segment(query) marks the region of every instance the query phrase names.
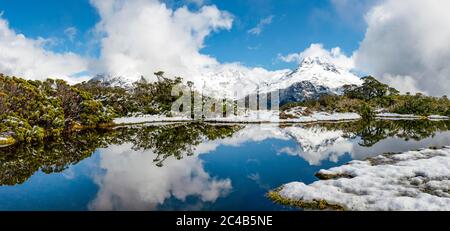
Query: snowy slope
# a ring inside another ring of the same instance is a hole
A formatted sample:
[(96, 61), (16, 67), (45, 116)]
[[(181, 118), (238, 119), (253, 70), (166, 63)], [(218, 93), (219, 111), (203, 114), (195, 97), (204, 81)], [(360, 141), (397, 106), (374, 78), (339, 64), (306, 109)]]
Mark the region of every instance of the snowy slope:
[[(300, 101), (306, 98), (312, 98), (319, 95), (332, 93), (339, 94), (343, 86), (349, 84), (353, 84), (358, 85), (362, 84), (362, 80), (347, 69), (336, 65), (329, 60), (323, 57), (307, 57), (303, 61), (295, 70), (289, 70), (269, 71), (262, 68), (246, 68), (240, 65), (226, 64), (213, 67), (203, 70), (199, 76), (185, 76), (183, 79), (193, 81), (196, 89), (204, 94), (216, 97), (241, 98), (251, 94), (255, 94), (257, 90), (261, 93), (273, 92), (278, 90), (282, 90), (285, 98), (291, 101)], [(111, 75), (99, 75), (93, 79), (98, 80), (113, 86), (122, 86), (129, 87), (132, 82), (138, 81), (141, 77), (119, 77)], [(154, 81), (154, 77), (146, 77), (147, 80)]]
[(338, 91), (342, 86), (354, 84), (358, 85), (362, 84), (362, 80), (345, 68), (339, 67), (323, 57), (306, 57), (298, 68), (279, 79), (273, 79), (268, 85), (270, 90), (287, 88), (296, 83), (307, 81), (316, 86), (321, 86), (330, 89), (334, 93), (339, 93)]

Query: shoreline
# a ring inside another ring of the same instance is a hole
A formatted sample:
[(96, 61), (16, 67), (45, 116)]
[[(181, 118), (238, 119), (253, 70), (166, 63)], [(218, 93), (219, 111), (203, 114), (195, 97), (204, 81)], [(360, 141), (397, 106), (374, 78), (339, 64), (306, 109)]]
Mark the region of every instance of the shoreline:
[(308, 185), (301, 182), (293, 182), (285, 184), (274, 190), (268, 192), (267, 197), (277, 203), (304, 209), (327, 210), (361, 210), (365, 211), (384, 210), (406, 211), (425, 210), (450, 210), (450, 145), (438, 148), (432, 147), (415, 151), (409, 151), (401, 153), (386, 153), (360, 161), (354, 160), (344, 165), (326, 170), (322, 169), (316, 175), (318, 180)]
[[(196, 120), (185, 117), (169, 117), (157, 115), (149, 115), (135, 116), (115, 118), (111, 124), (102, 124), (98, 126), (89, 127), (81, 126), (69, 129), (73, 132), (81, 130), (97, 128), (110, 129), (118, 128), (123, 126), (144, 125), (148, 124), (151, 125), (181, 123), (202, 123), (222, 125), (249, 125), (262, 124), (285, 125), (293, 125), (297, 124), (302, 125), (322, 123), (341, 123), (358, 121), (362, 119), (362, 117), (356, 113), (338, 113), (316, 112), (308, 116), (301, 116), (296, 118), (284, 119), (280, 119), (270, 116), (274, 114), (262, 114), (264, 118), (258, 119), (254, 114), (248, 117), (239, 117), (235, 116), (222, 118), (223, 117)], [(384, 114), (378, 114), (373, 118), (376, 120), (418, 120), (441, 121), (450, 121), (450, 118), (446, 116), (431, 116), (425, 117), (412, 115)], [(0, 137), (0, 148), (7, 147), (19, 143), (12, 137)]]
[[(305, 116), (289, 119), (279, 119), (275, 118), (263, 119), (245, 118), (239, 117), (217, 118), (213, 118), (197, 120), (181, 117), (166, 117), (146, 115), (142, 116), (115, 118), (113, 127), (120, 126), (144, 124), (160, 123), (164, 122), (169, 123), (181, 123), (185, 122), (194, 123), (206, 123), (229, 124), (299, 124), (318, 123), (322, 122), (325, 123), (357, 121), (363, 118), (355, 113), (339, 113), (331, 114), (325, 113), (328, 115), (319, 114), (319, 116)], [(444, 116), (424, 116), (391, 114), (389, 115), (377, 114), (374, 118), (377, 120), (418, 120), (441, 121), (450, 121), (450, 117)]]

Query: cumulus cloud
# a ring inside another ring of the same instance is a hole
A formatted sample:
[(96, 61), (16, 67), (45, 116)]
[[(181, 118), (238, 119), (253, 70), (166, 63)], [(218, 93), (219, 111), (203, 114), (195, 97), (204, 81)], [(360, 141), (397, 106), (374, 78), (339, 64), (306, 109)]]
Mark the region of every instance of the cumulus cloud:
[(271, 24), (273, 20), (274, 16), (272, 15), (269, 16), (260, 20), (258, 24), (255, 27), (248, 30), (248, 33), (254, 35), (259, 35), (261, 34), (263, 30), (266, 26)]
[(9, 23), (0, 15), (0, 73), (18, 76), (30, 79), (45, 79), (51, 77), (57, 77), (72, 82), (86, 78), (74, 77), (87, 69), (88, 63), (86, 60), (73, 53), (58, 53), (47, 50), (45, 47), (51, 40), (42, 38), (36, 39), (31, 39), (22, 34), (19, 34), (9, 27)]
[(280, 54), (278, 55), (278, 59), (284, 62), (291, 62), (300, 63), (307, 57), (322, 57), (327, 59), (336, 65), (343, 68), (350, 69), (354, 69), (354, 63), (353, 58), (348, 56), (343, 53), (339, 47), (335, 47), (330, 50), (325, 49), (322, 44), (311, 44), (311, 46), (303, 51), (299, 53), (295, 53), (289, 54), (284, 56)]
[(215, 6), (203, 6), (196, 11), (191, 11), (186, 6), (173, 10), (157, 0), (138, 0), (134, 1), (114, 0), (90, 0), (101, 16), (101, 20), (96, 27), (96, 31), (102, 35), (101, 42), (101, 57), (96, 67), (100, 70), (118, 75), (131, 76), (152, 76), (155, 71), (162, 70), (174, 75), (192, 76), (198, 74), (200, 69), (219, 64), (214, 58), (200, 53), (200, 49), (204, 47), (204, 39), (214, 31), (231, 29), (233, 18), (229, 13), (220, 10)]
[(432, 0), (427, 1), (417, 0), (404, 1), (392, 0), (385, 0), (371, 9), (366, 16), (368, 26), (367, 31), (359, 49), (356, 53), (355, 58), (357, 68), (382, 78), (382, 80), (402, 90), (414, 92), (421, 91), (434, 95), (450, 94), (450, 43), (450, 15), (447, 10), (450, 6), (450, 1)]

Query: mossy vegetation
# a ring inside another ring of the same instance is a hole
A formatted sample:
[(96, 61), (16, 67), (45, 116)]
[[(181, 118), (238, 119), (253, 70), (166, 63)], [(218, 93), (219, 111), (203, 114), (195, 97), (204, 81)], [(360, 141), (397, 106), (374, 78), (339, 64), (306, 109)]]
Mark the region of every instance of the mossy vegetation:
[(310, 210), (323, 210), (340, 211), (344, 211), (346, 210), (343, 206), (335, 204), (332, 204), (324, 200), (314, 200), (310, 201), (296, 200), (285, 198), (280, 195), (281, 188), (274, 190), (267, 193), (267, 197), (274, 202), (279, 204), (288, 206), (293, 207)]
[[(110, 127), (114, 117), (126, 116), (140, 114), (154, 114), (171, 116), (171, 106), (181, 95), (173, 96), (173, 90), (175, 86), (182, 86), (182, 79), (178, 77), (171, 79), (164, 77), (164, 72), (158, 72), (154, 75), (158, 78), (158, 82), (149, 82), (144, 78), (127, 88), (110, 86), (97, 81), (89, 81), (72, 86), (62, 80), (48, 79), (44, 81), (27, 80), (16, 77), (10, 77), (0, 74), (0, 134), (4, 133), (18, 142), (39, 143), (48, 138), (58, 139), (64, 133), (79, 131), (87, 128)], [(390, 112), (404, 114), (415, 114), (425, 116), (432, 114), (450, 116), (450, 100), (446, 97), (436, 98), (419, 94), (413, 95), (400, 95), (397, 90), (379, 82), (373, 77), (365, 77), (363, 86), (344, 86), (344, 95), (325, 95), (316, 100), (290, 104), (282, 106), (283, 110), (298, 106), (307, 107), (306, 112), (318, 111), (341, 112), (357, 112), (366, 120), (372, 120), (376, 111), (381, 109)], [(200, 97), (204, 101), (205, 97), (196, 95), (193, 89), (193, 83), (188, 81), (187, 86), (194, 97)], [(281, 113), (281, 118), (285, 114)], [(197, 110), (205, 110), (201, 108)]]
[(19, 142), (34, 143), (38, 143), (43, 142), (45, 138), (49, 138), (58, 139), (64, 133), (70, 131), (73, 126), (84, 127), (96, 127), (102, 124), (111, 124), (115, 114), (112, 108), (103, 105), (100, 101), (93, 99), (92, 95), (75, 87), (71, 86), (63, 80), (57, 80), (47, 79), (46, 81), (28, 80), (16, 77), (10, 77), (0, 74), (0, 134), (7, 134)]
[(75, 85), (76, 88), (90, 93), (94, 99), (109, 107), (111, 107), (118, 116), (127, 116), (131, 114), (167, 115), (170, 116), (172, 103), (176, 101), (179, 96), (172, 96), (172, 91), (174, 87), (182, 83), (182, 79), (178, 77), (171, 79), (164, 77), (164, 72), (158, 72), (154, 74), (158, 77), (158, 82), (149, 82), (143, 77), (138, 81), (132, 84), (129, 88), (125, 88), (117, 86), (112, 86), (106, 85), (99, 81), (91, 81), (85, 82)]
[(359, 113), (365, 119), (370, 119), (374, 117), (377, 110), (381, 110), (388, 112), (402, 114), (411, 114), (423, 116), (435, 115), (450, 116), (450, 101), (447, 96), (439, 97), (426, 96), (420, 93), (413, 95), (409, 94), (401, 95), (398, 90), (380, 82), (372, 76), (363, 78), (364, 82), (362, 86), (350, 85), (344, 86), (343, 95), (326, 95), (322, 96), (318, 99), (303, 102), (286, 104), (282, 106), (282, 110), (286, 110), (293, 107), (299, 106), (306, 107), (311, 110), (316, 111), (341, 112), (352, 112)]
[(316, 177), (321, 180), (329, 180), (334, 179), (347, 178), (349, 179), (355, 177), (349, 174), (344, 173), (340, 174), (329, 174), (321, 172), (319, 172), (315, 174)]

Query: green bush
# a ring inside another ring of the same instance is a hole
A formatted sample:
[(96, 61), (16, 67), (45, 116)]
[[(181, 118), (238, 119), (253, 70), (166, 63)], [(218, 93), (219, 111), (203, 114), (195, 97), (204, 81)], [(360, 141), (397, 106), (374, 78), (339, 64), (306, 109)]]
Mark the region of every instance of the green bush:
[(0, 133), (5, 133), (12, 132), (14, 139), (21, 142), (42, 142), (46, 137), (59, 138), (64, 131), (69, 131), (74, 124), (79, 124), (89, 126), (97, 126), (104, 123), (111, 123), (114, 116), (114, 111), (109, 107), (102, 106), (102, 103), (93, 99), (91, 94), (75, 87), (71, 86), (62, 80), (33, 81), (15, 77), (10, 77), (0, 74), (0, 122)]

